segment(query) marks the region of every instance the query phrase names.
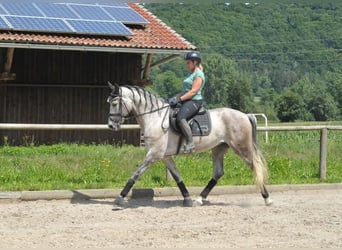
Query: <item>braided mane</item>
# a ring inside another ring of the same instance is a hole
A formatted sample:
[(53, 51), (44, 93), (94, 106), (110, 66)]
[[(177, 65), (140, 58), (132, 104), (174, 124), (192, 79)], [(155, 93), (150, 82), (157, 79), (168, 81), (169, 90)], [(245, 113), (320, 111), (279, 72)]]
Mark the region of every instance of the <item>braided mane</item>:
[(126, 85), (122, 87), (124, 87), (128, 89), (132, 92), (133, 96), (133, 101), (136, 106), (145, 105), (144, 107), (144, 111), (151, 111), (154, 109), (160, 109), (165, 104), (165, 100), (160, 97), (157, 96), (146, 89), (142, 87), (138, 86)]

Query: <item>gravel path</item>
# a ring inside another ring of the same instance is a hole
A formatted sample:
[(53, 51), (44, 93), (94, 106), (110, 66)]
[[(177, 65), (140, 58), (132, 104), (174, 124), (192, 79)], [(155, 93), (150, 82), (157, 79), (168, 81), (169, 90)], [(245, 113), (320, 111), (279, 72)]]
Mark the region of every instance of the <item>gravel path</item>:
[(262, 197), (256, 194), (210, 196), (210, 204), (201, 207), (189, 208), (181, 208), (181, 197), (165, 197), (152, 200), (131, 200), (129, 208), (122, 210), (112, 211), (112, 200), (71, 200), (40, 201), (26, 202), (0, 202), (0, 248), (18, 247), (22, 248), (35, 247), (157, 247), (289, 247), (342, 247), (342, 190), (329, 190), (313, 191), (302, 191), (275, 192), (270, 195), (274, 201), (274, 205), (270, 207), (264, 206)]

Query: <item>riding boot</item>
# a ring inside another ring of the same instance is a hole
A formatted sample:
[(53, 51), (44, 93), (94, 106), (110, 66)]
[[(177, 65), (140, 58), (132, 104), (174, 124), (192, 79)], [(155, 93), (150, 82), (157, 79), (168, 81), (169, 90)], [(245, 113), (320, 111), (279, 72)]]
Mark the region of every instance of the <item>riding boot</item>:
[(185, 142), (184, 148), (184, 152), (187, 153), (193, 153), (195, 150), (195, 146), (193, 142), (192, 133), (191, 129), (186, 119), (182, 119), (179, 123), (179, 126), (181, 130), (183, 135), (184, 135), (186, 143)]

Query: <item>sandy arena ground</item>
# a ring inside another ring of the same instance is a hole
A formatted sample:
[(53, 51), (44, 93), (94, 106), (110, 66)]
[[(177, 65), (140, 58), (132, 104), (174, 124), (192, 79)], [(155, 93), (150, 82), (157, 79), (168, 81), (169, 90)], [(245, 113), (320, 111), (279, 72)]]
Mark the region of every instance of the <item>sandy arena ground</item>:
[(135, 200), (130, 202), (129, 208), (117, 211), (112, 211), (112, 200), (72, 200), (21, 202), (0, 202), (0, 248), (17, 247), (25, 248), (32, 247), (142, 247), (289, 247), (342, 247), (342, 190), (323, 190), (321, 191), (295, 191), (272, 193), (271, 196), (274, 201), (274, 205), (270, 207), (264, 206), (262, 198), (257, 194), (210, 196), (210, 204), (201, 207), (187, 208), (180, 207), (182, 203), (180, 197), (155, 198), (154, 200)]

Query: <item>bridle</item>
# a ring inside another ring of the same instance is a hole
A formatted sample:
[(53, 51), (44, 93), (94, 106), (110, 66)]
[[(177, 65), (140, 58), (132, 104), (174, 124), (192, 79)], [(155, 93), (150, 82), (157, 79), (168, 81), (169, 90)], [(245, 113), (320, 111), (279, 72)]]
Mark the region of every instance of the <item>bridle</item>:
[[(171, 105), (167, 105), (159, 108), (153, 109), (149, 111), (138, 114), (134, 114), (129, 116), (124, 116), (122, 115), (123, 107), (124, 106), (128, 114), (128, 109), (125, 103), (122, 102), (122, 97), (121, 92), (119, 95), (115, 95), (111, 94), (110, 97), (113, 99), (119, 97), (119, 111), (116, 113), (109, 113), (109, 117), (117, 117), (121, 118), (123, 117), (126, 119), (132, 119), (136, 118), (149, 114), (162, 110), (168, 108), (169, 110), (170, 106)], [(167, 113), (166, 111), (163, 121), (164, 121)]]
[[(116, 113), (109, 113), (109, 117), (122, 117), (122, 97), (120, 94), (119, 96), (111, 94), (110, 97), (109, 101), (108, 101), (111, 105), (113, 100), (114, 99), (118, 97), (119, 99), (119, 111)], [(127, 110), (127, 107), (126, 108)]]

